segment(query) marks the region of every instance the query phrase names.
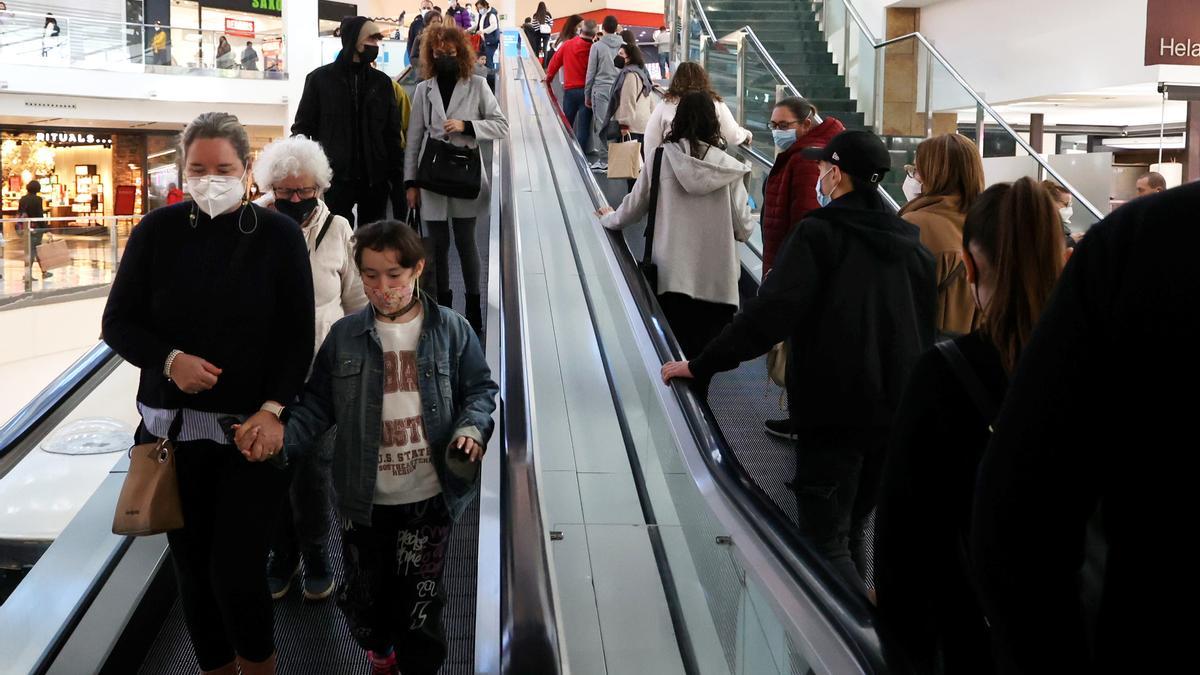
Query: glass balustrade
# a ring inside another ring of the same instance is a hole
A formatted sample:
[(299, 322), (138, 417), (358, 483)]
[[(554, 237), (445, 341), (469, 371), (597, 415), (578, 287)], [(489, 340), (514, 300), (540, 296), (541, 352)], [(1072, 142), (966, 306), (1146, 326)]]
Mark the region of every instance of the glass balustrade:
[(245, 37), (230, 36), (220, 31), (114, 22), (65, 16), (56, 17), (57, 24), (47, 26), (45, 15), (13, 11), (0, 12), (0, 63), (19, 65), (54, 66), (101, 70), (218, 76), (255, 79), (281, 79), (286, 77), (286, 40), (282, 34), (255, 33)]

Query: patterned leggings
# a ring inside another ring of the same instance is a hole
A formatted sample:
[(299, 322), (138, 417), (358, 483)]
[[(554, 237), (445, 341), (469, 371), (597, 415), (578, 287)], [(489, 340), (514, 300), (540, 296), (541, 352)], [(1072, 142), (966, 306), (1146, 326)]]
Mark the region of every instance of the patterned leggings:
[(394, 647), (400, 669), (405, 674), (436, 674), (446, 658), (447, 648), (441, 622), (444, 594), (441, 580), (452, 523), (442, 495), (424, 501), (396, 506), (374, 505), (371, 526), (355, 524), (342, 532), (343, 552), (346, 577), (338, 595), (338, 604), (349, 624), (352, 636), (362, 648), (379, 653)]

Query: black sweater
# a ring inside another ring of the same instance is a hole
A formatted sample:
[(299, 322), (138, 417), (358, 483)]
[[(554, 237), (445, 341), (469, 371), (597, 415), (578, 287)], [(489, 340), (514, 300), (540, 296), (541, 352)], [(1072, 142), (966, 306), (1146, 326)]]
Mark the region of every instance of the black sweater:
[[(311, 362), (314, 339), (314, 303), (311, 273), (306, 246), (299, 229), (288, 217), (252, 205), (213, 219), (196, 210), (196, 227), (191, 227), (192, 201), (154, 210), (135, 227), (129, 239), (103, 315), (103, 339), (124, 359), (142, 369), (137, 399), (147, 406), (240, 414), (254, 413), (266, 399), (288, 404), (298, 395)], [(173, 348), (205, 359), (224, 370), (213, 390), (186, 396), (162, 374), (165, 361)]]
[[(965, 553), (977, 468), (990, 435), (988, 428), (994, 420), (985, 419), (944, 357), (935, 349), (926, 352), (916, 364), (894, 421), (879, 497), (875, 536), (875, 577), (879, 612), (888, 629), (882, 635), (895, 641), (886, 644), (893, 672), (985, 674), (993, 670), (985, 620), (969, 578)], [(1002, 402), (1008, 383), (997, 349), (978, 332), (954, 340), (995, 404)]]
[[(1178, 671), (1195, 638), (1194, 589), (1189, 580), (1193, 555), (1185, 553), (1197, 520), (1196, 383), (1200, 377), (1197, 337), (1200, 333), (1200, 280), (1194, 258), (1200, 247), (1200, 184), (1192, 183), (1160, 194), (1133, 200), (1090, 229), (1069, 262), (1030, 342), (1025, 346), (979, 472), (971, 530), (972, 558), (1004, 672), (1071, 673), (1087, 672), (1154, 673)], [(1099, 506), (1108, 549), (1093, 653), (1088, 650), (1080, 585), (1088, 521)]]
[(910, 372), (922, 352), (932, 346), (936, 311), (935, 265), (931, 254), (920, 244), (918, 228), (887, 212), (877, 196), (856, 191), (843, 196), (826, 207), (812, 211), (791, 231), (756, 297), (747, 301), (728, 327), (690, 364), (693, 374), (702, 381), (767, 352), (774, 344), (788, 339), (787, 389), (792, 420), (801, 428), (829, 427), (862, 428), (889, 426)]

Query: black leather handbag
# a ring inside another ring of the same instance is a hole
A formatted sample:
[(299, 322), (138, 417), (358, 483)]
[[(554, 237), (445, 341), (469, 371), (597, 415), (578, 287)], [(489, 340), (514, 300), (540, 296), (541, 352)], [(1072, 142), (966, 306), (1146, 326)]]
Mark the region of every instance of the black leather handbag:
[(417, 172), (416, 182), (419, 187), (447, 197), (471, 200), (477, 198), (481, 190), (482, 170), (479, 149), (470, 147), (458, 146), (451, 143), (430, 137), (426, 141)]

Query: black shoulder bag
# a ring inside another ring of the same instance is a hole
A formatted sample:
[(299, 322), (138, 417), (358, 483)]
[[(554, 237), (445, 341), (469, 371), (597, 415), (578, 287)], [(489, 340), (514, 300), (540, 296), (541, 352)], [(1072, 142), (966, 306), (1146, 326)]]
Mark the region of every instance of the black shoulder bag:
[(321, 229), (318, 234), (313, 249), (314, 253), (318, 249), (323, 239), (326, 235), (334, 217), (334, 213), (330, 212), (324, 222)]
[(642, 259), (639, 267), (651, 291), (657, 295), (658, 281), (658, 273), (657, 266), (653, 261), (653, 252), (654, 236), (659, 193), (660, 173), (664, 149), (661, 145), (655, 152), (651, 177), (651, 184), (649, 201), (650, 203), (647, 215), (647, 226), (645, 232), (646, 242)]
[(973, 403), (991, 431), (999, 411), (999, 404), (993, 398), (975, 371), (966, 359), (956, 344), (951, 340), (947, 340), (936, 343), (937, 348), (967, 392)]
[[(427, 131), (425, 145), (422, 152), (415, 182), (419, 187), (447, 197), (471, 200), (476, 199), (481, 191), (482, 167), (478, 148), (453, 145), (448, 141), (433, 138)], [(427, 122), (432, 119), (432, 99), (427, 96), (429, 107)], [(437, 86), (435, 81), (430, 80), (431, 87)]]

